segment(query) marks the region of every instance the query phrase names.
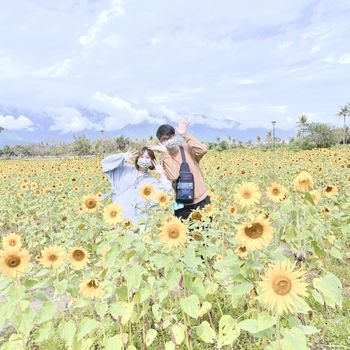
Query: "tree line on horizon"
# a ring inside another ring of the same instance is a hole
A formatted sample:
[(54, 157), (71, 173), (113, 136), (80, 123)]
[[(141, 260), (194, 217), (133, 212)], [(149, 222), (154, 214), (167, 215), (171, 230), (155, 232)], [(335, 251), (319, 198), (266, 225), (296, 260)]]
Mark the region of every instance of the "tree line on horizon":
[[(261, 136), (257, 136), (255, 142), (251, 140), (245, 141), (234, 140), (232, 137), (224, 138), (217, 137), (216, 142), (207, 142), (209, 149), (224, 150), (239, 148), (248, 148), (255, 147), (263, 149), (268, 149), (280, 147), (288, 147), (296, 150), (301, 149), (328, 148), (337, 144), (350, 144), (349, 126), (347, 126), (347, 119), (350, 115), (350, 102), (339, 108), (339, 110), (336, 115), (343, 119), (343, 128), (337, 128), (326, 123), (309, 122), (308, 117), (305, 113), (299, 116), (296, 125), (298, 131), (296, 137), (290, 137), (288, 142), (280, 138), (273, 135), (272, 131), (268, 131), (264, 141)], [(0, 157), (5, 158), (19, 158), (36, 157), (83, 156), (101, 156), (122, 151), (131, 147), (138, 148), (146, 144), (152, 144), (157, 142), (152, 136), (148, 139), (133, 139), (120, 135), (114, 138), (101, 137), (95, 141), (90, 140), (85, 136), (74, 137), (73, 142), (59, 142), (55, 144), (50, 144), (47, 142), (42, 142), (34, 144), (9, 146), (5, 145), (0, 151)], [(0, 134), (5, 129), (0, 126)]]

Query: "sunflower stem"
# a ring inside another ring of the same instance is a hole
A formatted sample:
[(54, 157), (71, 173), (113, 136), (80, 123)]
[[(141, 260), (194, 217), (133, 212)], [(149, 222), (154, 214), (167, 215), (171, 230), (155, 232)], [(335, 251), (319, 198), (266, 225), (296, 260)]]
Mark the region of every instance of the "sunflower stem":
[(277, 315), (276, 318), (276, 335), (278, 350), (283, 350), (281, 344), (280, 327), (280, 315)]

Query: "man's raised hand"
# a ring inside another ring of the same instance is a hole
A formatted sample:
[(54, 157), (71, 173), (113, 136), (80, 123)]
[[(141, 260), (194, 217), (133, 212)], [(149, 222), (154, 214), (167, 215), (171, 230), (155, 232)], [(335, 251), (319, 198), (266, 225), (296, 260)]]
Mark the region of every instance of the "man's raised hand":
[(187, 127), (189, 123), (189, 120), (186, 118), (184, 118), (180, 120), (179, 123), (178, 127), (176, 129), (177, 132), (181, 135), (185, 134), (187, 130)]

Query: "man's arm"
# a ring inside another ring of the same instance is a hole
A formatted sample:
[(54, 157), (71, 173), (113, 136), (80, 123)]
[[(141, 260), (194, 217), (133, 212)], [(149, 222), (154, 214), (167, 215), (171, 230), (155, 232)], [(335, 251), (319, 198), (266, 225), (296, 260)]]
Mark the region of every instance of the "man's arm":
[(187, 131), (187, 127), (189, 123), (188, 119), (184, 119), (180, 120), (177, 130), (178, 134), (179, 134), (183, 137), (196, 161), (199, 162), (202, 157), (207, 153), (208, 149), (206, 145), (195, 138)]
[(208, 149), (207, 145), (201, 142), (194, 137), (188, 132), (187, 131), (181, 135), (190, 148), (191, 152), (197, 161), (199, 162), (203, 156), (207, 153)]

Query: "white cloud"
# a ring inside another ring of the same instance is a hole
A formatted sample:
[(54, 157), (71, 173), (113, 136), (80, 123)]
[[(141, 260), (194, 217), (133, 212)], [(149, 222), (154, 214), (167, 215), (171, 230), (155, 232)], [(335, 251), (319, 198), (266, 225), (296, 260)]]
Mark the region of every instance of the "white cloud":
[(337, 61), (340, 64), (350, 64), (350, 53), (346, 53), (346, 54), (341, 55)]
[(267, 110), (268, 109), (275, 113), (282, 114), (286, 114), (288, 110), (288, 105), (270, 105), (272, 106), (267, 106)]
[(102, 11), (99, 15), (95, 23), (91, 27), (86, 35), (81, 36), (79, 39), (80, 44), (85, 48), (92, 48), (96, 43), (97, 34), (104, 28), (113, 17), (120, 16), (124, 15), (125, 13), (121, 0), (113, 0), (111, 7), (107, 9)]
[(18, 60), (8, 53), (4, 51), (0, 50), (0, 79), (9, 78), (14, 78), (16, 79), (22, 77), (25, 73), (24, 67), (19, 62), (18, 64)]
[(58, 78), (68, 76), (69, 73), (72, 66), (72, 61), (74, 61), (70, 58), (66, 58), (68, 59), (65, 59), (61, 62), (55, 64), (49, 67), (40, 69), (36, 71), (35, 71), (33, 75), (40, 78)]
[(123, 44), (124, 40), (119, 34), (115, 33), (107, 36), (101, 40), (101, 43), (114, 49), (119, 47)]
[(282, 49), (280, 50), (286, 49), (292, 46), (294, 44), (290, 41), (286, 41), (288, 42), (284, 42), (278, 45), (278, 49)]
[(144, 98), (148, 101), (155, 104), (163, 104), (176, 101), (181, 101), (190, 100), (199, 95), (204, 91), (204, 87), (184, 87), (186, 86), (176, 89), (171, 89), (170, 91), (164, 92), (157, 94), (148, 95)]
[(93, 96), (90, 102), (90, 107), (91, 107), (108, 115), (103, 122), (104, 129), (107, 131), (113, 131), (118, 130), (129, 124), (137, 124), (146, 120), (151, 121), (157, 122), (161, 121), (161, 118), (158, 118), (151, 115), (148, 110), (142, 108), (138, 108), (134, 106), (129, 102), (116, 96), (110, 96), (106, 94), (100, 92), (96, 92)]
[(79, 0), (46, 5), (40, 0), (25, 2), (6, 2), (0, 12), (0, 33), (4, 33), (0, 55), (0, 100), (12, 106), (20, 105), (24, 110), (45, 108), (49, 106), (65, 106), (84, 105), (107, 115), (96, 122), (76, 111), (72, 112), (75, 123), (70, 129), (68, 121), (62, 117), (53, 126), (58, 130), (96, 128), (98, 124), (114, 131), (130, 123), (159, 120), (165, 115), (174, 121), (183, 115), (193, 118), (192, 123), (226, 124), (222, 120), (239, 121), (241, 129), (249, 127), (271, 127), (271, 120), (276, 120), (280, 128), (294, 128), (297, 116), (304, 110), (321, 111), (315, 115), (315, 121), (325, 121), (336, 113), (338, 107), (348, 101), (349, 63), (349, 50), (344, 46), (350, 36), (349, 16), (350, 8), (347, 2), (324, 0), (298, 0), (287, 2), (272, 0), (261, 2), (254, 0), (220, 1), (214, 6), (204, 6), (201, 0), (169, 2), (159, 0), (114, 2), (110, 0), (91, 1)]
[(8, 130), (22, 130), (33, 131), (34, 129), (34, 125), (31, 119), (28, 118), (22, 115), (21, 115), (17, 118), (13, 116), (9, 115), (0, 115), (0, 126)]
[(99, 130), (103, 127), (99, 124), (93, 122), (88, 118), (82, 115), (80, 111), (75, 108), (69, 107), (62, 107), (58, 108), (51, 108), (47, 110), (53, 120), (53, 124), (50, 126), (50, 130), (60, 131), (63, 134), (73, 132), (80, 132), (84, 130), (91, 129)]
[(161, 38), (159, 37), (153, 37), (150, 39), (150, 43), (153, 45), (157, 45), (161, 42)]
[(237, 85), (248, 85), (257, 84), (263, 81), (255, 78), (242, 78), (240, 79), (234, 79), (230, 81), (232, 84)]

